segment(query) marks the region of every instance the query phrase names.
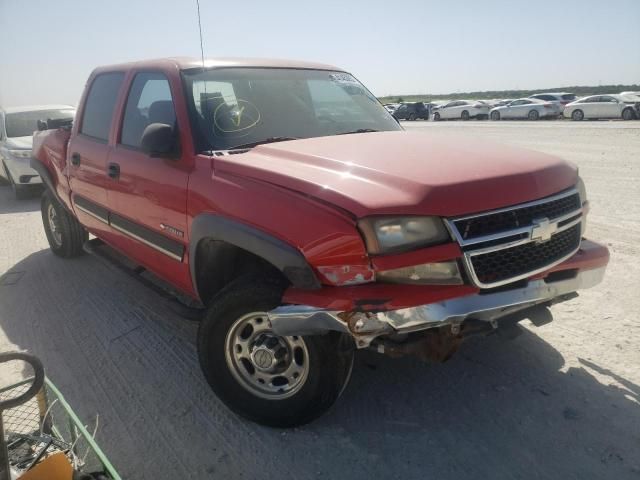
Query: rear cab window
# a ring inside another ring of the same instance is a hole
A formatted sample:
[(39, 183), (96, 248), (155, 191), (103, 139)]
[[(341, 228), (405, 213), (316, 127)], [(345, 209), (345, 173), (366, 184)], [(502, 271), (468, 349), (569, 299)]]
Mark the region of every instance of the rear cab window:
[(79, 133), (105, 143), (108, 141), (111, 124), (119, 92), (124, 79), (124, 73), (120, 72), (111, 72), (97, 75), (94, 79), (90, 88), (84, 107), (82, 117), (82, 122)]

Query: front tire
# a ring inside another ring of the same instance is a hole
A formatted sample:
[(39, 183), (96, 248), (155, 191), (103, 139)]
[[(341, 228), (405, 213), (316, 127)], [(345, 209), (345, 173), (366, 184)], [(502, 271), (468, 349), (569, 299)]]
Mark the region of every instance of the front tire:
[(411, 113), (408, 118), (409, 121), (415, 121), (416, 119), (416, 115), (413, 113)]
[(492, 111), (490, 117), (492, 121), (498, 121), (501, 119), (500, 112), (496, 111), (493, 112)]
[(433, 121), (440, 121), (441, 118), (439, 113), (437, 112), (436, 111), (433, 115)]
[(579, 110), (574, 110), (571, 115), (572, 120), (575, 121), (581, 121), (584, 119), (584, 115), (583, 111), (578, 109)]
[(271, 329), (266, 313), (281, 304), (283, 286), (276, 281), (255, 276), (238, 278), (217, 295), (200, 326), (198, 334), (198, 353), (202, 371), (212, 389), (228, 408), (244, 418), (267, 426), (285, 428), (306, 424), (326, 412), (339, 397), (349, 380), (354, 357), (352, 340), (344, 335), (332, 332), (326, 335), (287, 337), (276, 336)]
[(468, 121), (470, 119), (470, 115), (468, 111), (466, 110), (464, 110), (461, 114), (461, 119), (464, 121)]
[(65, 258), (71, 258), (79, 256), (83, 253), (83, 245), (88, 239), (88, 233), (71, 213), (66, 210), (47, 189), (42, 196), (41, 203), (41, 213), (46, 236), (52, 252), (58, 256)]

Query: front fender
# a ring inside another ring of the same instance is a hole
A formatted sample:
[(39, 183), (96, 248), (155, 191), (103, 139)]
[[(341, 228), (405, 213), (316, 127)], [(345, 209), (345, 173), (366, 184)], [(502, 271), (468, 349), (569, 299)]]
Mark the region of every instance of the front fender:
[(194, 217), (191, 228), (189, 254), (190, 272), (195, 290), (198, 291), (196, 272), (196, 256), (198, 244), (204, 239), (219, 240), (238, 247), (251, 253), (265, 260), (281, 271), (294, 287), (305, 289), (319, 289), (321, 285), (314, 272), (301, 252), (292, 246), (260, 230), (245, 224), (214, 214), (205, 213)]

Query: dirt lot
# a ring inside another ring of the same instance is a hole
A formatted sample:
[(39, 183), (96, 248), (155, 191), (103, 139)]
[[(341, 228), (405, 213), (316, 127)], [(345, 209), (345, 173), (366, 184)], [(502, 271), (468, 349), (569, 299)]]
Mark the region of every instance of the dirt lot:
[(41, 225), (38, 200), (14, 202), (8, 188), (0, 188), (0, 289), (0, 350), (26, 349), (40, 356), (53, 380), (88, 424), (96, 413), (100, 414), (99, 442), (126, 479), (247, 478), (276, 478), (593, 479), (640, 479), (640, 122), (503, 122), (453, 122), (449, 123), (413, 122), (407, 128), (485, 137), (559, 155), (579, 164), (592, 204), (587, 235), (608, 245), (613, 257), (605, 283), (554, 309), (556, 322), (540, 328), (530, 327), (512, 342), (496, 336), (471, 340), (454, 359), (443, 365), (428, 366), (411, 360), (391, 360), (367, 352), (359, 354), (352, 381), (336, 408), (311, 426), (289, 431), (271, 430), (237, 419), (210, 392), (197, 366), (194, 343), (196, 325), (171, 313), (162, 299), (120, 271), (91, 256), (65, 262), (49, 253)]

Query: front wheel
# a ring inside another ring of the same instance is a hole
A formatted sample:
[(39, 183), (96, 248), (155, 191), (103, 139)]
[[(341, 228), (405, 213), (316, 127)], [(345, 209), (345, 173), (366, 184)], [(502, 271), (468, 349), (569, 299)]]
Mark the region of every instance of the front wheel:
[(501, 117), (500, 116), (500, 112), (496, 111), (493, 112), (492, 111), (490, 117), (492, 121), (499, 121)]
[(635, 115), (632, 109), (630, 108), (626, 108), (622, 113), (622, 118), (625, 120), (633, 120), (635, 117)]
[(584, 115), (583, 111), (578, 109), (579, 110), (574, 110), (571, 115), (572, 120), (577, 121), (581, 121), (584, 119)]
[(461, 119), (464, 121), (468, 121), (470, 119), (470, 115), (468, 111), (466, 110), (464, 110), (461, 114)]
[(48, 189), (42, 194), (41, 205), (41, 211), (43, 223), (48, 242), (53, 253), (64, 258), (70, 258), (78, 256), (83, 253), (83, 245), (88, 239), (88, 233), (71, 213), (64, 208), (51, 193)]
[(416, 115), (413, 113), (411, 113), (408, 118), (409, 121), (415, 121), (416, 119)]
[(433, 115), (433, 121), (439, 121), (441, 118), (439, 113), (437, 112), (436, 111)]
[(352, 339), (337, 333), (313, 336), (278, 336), (271, 329), (266, 313), (281, 304), (282, 287), (276, 281), (254, 277), (245, 277), (232, 282), (215, 299), (200, 326), (198, 334), (198, 351), (201, 368), (210, 386), (227, 407), (241, 416), (264, 425), (283, 428), (297, 426), (310, 422), (328, 410), (339, 397), (349, 380), (354, 358)]

